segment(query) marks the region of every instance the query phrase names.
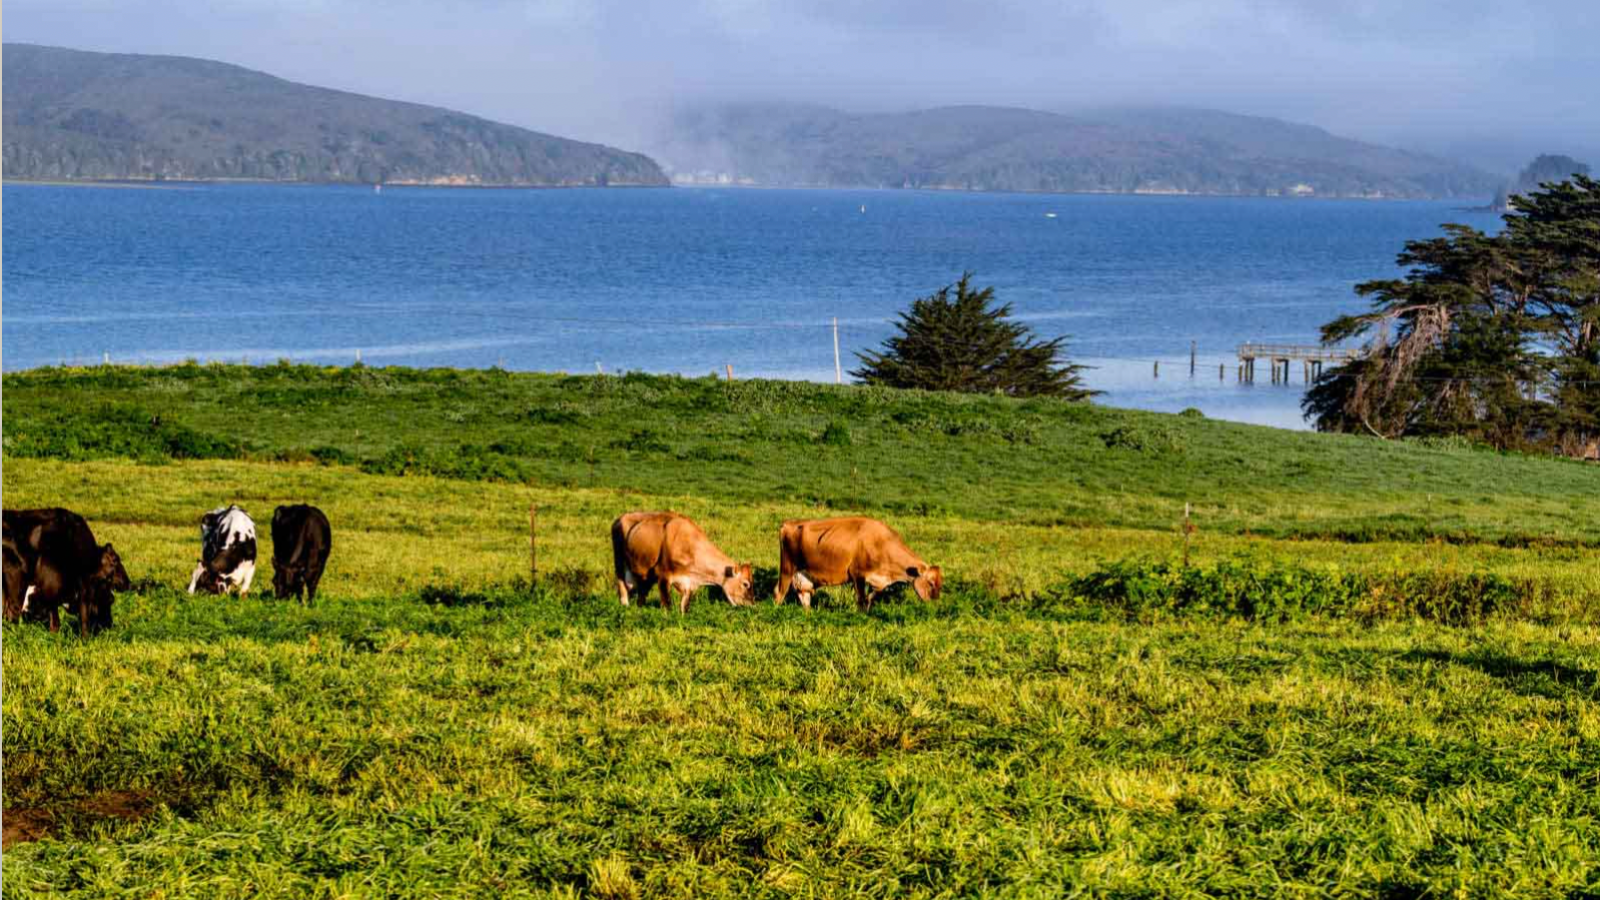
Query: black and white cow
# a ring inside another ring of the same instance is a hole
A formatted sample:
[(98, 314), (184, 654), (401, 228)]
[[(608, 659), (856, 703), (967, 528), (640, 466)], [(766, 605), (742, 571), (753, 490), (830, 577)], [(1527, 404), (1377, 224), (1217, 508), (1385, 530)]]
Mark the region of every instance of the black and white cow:
[(254, 522), (244, 510), (235, 504), (205, 513), (201, 519), (202, 554), (192, 576), (188, 591), (192, 595), (199, 589), (209, 593), (226, 593), (237, 587), (241, 597), (247, 593), (252, 583), (256, 557), (256, 534)]
[(331, 527), (325, 513), (313, 506), (299, 504), (276, 507), (271, 524), (273, 545), (274, 593), (278, 598), (299, 597), (303, 589), (308, 606), (313, 601), (331, 549)]

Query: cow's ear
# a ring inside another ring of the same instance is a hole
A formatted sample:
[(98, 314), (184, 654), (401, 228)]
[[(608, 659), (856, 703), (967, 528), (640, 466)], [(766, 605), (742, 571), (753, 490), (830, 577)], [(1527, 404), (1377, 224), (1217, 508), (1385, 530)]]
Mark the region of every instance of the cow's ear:
[(918, 567), (913, 566), (906, 569), (906, 574), (914, 579), (920, 577), (920, 571)]
[(725, 567), (724, 578), (733, 578), (735, 570), (732, 565)]

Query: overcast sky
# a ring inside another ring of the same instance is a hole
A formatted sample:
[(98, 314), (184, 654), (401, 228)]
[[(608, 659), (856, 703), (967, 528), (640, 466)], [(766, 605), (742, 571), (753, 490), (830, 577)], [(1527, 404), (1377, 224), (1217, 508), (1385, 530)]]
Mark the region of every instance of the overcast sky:
[(1053, 3), (1042, 0), (671, 0), (196, 0), (6, 0), (3, 10), (4, 39), (96, 50), (190, 55), (236, 63), (297, 81), (446, 106), (561, 135), (638, 147), (646, 119), (672, 103), (720, 99), (806, 100), (862, 111), (976, 102), (1061, 109), (1125, 102), (1194, 105), (1309, 122), (1339, 134), (1456, 156), (1490, 168), (1513, 169), (1541, 150), (1572, 153), (1600, 167), (1600, 0), (1091, 0)]

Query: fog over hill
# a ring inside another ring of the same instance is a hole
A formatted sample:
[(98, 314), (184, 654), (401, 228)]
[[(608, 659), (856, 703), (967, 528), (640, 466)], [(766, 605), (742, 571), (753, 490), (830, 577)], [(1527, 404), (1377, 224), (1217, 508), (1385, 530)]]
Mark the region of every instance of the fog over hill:
[(817, 105), (770, 103), (733, 103), (690, 106), (671, 118), (647, 149), (672, 172), (676, 182), (831, 187), (880, 187), (998, 191), (1161, 193), (1409, 198), (1490, 198), (1499, 179), (1460, 163), (1343, 138), (1308, 125), (1200, 109), (1147, 107), (1105, 109), (1073, 114), (994, 106), (953, 106), (905, 112), (857, 114)]
[(3, 49), (4, 176), (13, 179), (257, 179), (279, 181), (540, 186), (656, 185), (667, 181), (655, 163), (643, 155), (557, 137), (442, 108), (389, 100), (299, 84), (233, 65), (188, 57), (96, 53), (8, 42)]

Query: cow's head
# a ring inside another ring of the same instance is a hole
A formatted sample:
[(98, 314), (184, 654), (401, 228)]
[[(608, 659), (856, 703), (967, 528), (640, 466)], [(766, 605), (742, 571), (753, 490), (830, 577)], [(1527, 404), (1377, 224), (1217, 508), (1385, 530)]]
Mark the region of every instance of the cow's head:
[[(85, 619), (86, 630), (92, 634), (110, 628), (112, 624), (113, 584), (107, 580), (95, 578), (82, 586), (82, 606), (80, 613)], [(122, 577), (126, 579), (125, 572)]]
[(727, 566), (722, 573), (723, 577), (719, 584), (730, 603), (736, 606), (748, 606), (754, 604), (753, 593), (753, 567), (749, 562), (735, 566)]
[(119, 556), (112, 545), (108, 543), (101, 548), (100, 566), (92, 580), (104, 584), (108, 590), (121, 591), (126, 591), (132, 588), (131, 582)]
[(196, 590), (203, 593), (212, 594), (219, 594), (223, 592), (224, 583), (221, 577), (208, 566), (204, 566), (202, 571), (196, 583)]
[(939, 599), (942, 592), (942, 569), (938, 566), (919, 567), (913, 566), (907, 568), (906, 575), (911, 579), (913, 588), (920, 600), (927, 601)]
[(281, 598), (286, 598), (303, 587), (305, 578), (304, 568), (290, 564), (281, 563), (275, 558), (273, 562), (273, 580), (274, 596)]

